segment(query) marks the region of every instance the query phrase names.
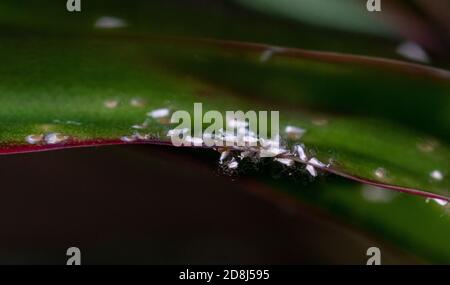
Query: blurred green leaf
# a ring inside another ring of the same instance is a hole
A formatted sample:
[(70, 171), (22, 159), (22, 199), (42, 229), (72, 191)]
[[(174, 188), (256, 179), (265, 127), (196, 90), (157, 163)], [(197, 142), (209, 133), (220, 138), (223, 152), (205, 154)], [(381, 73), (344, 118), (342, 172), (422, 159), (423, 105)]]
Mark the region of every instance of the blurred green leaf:
[(396, 36), (387, 23), (377, 21), (373, 14), (368, 13), (365, 1), (355, 0), (349, 0), (345, 1), (337, 0), (280, 0), (276, 1), (264, 0), (237, 0), (237, 2), (248, 7), (268, 13), (271, 13), (320, 26), (323, 26), (335, 29), (342, 29), (348, 31), (373, 34), (391, 37)]
[[(280, 16), (275, 16), (246, 7), (233, 1), (225, 0), (206, 1), (192, 0), (149, 1), (143, 0), (129, 0), (125, 7), (122, 0), (105, 0), (83, 1), (82, 13), (70, 13), (65, 10), (65, 3), (58, 0), (5, 0), (0, 3), (0, 30), (2, 34), (11, 35), (37, 34), (46, 35), (71, 36), (101, 31), (101, 29), (95, 28), (95, 23), (104, 16), (122, 19), (128, 24), (124, 27), (119, 29), (108, 29), (107, 33), (137, 32), (139, 33), (190, 37), (213, 38), (254, 42), (319, 50), (328, 50), (351, 53), (396, 58), (403, 58), (396, 50), (401, 41), (362, 33), (351, 33), (330, 28), (322, 28)], [(365, 8), (365, 4), (360, 7)]]
[[(152, 39), (143, 37), (107, 37), (97, 39), (77, 39), (69, 40), (30, 38), (26, 40), (11, 38), (2, 42), (1, 54), (6, 55), (0, 68), (1, 116), (2, 124), (0, 136), (4, 151), (15, 145), (24, 145), (26, 136), (57, 132), (69, 136), (72, 142), (78, 144), (88, 141), (117, 140), (134, 132), (132, 126), (142, 124), (147, 118), (146, 113), (157, 108), (193, 111), (193, 102), (203, 102), (205, 110), (280, 110), (282, 128), (292, 125), (304, 128), (307, 132), (301, 141), (290, 141), (291, 144), (304, 142), (311, 153), (325, 162), (332, 161), (332, 168), (359, 177), (384, 183), (420, 189), (445, 195), (450, 187), (448, 179), (436, 182), (429, 176), (435, 169), (448, 176), (450, 153), (445, 141), (434, 141), (430, 151), (421, 149), (421, 144), (427, 144), (427, 130), (417, 118), (417, 127), (421, 132), (388, 121), (384, 118), (403, 120), (411, 119), (410, 125), (414, 126), (414, 116), (409, 116), (406, 109), (421, 111), (418, 115), (432, 121), (439, 113), (439, 109), (425, 109), (421, 92), (428, 85), (427, 100), (438, 107), (447, 108), (445, 93), (449, 90), (448, 80), (439, 77), (442, 73), (409, 65), (404, 72), (394, 71), (398, 64), (376, 62), (375, 66), (357, 62), (344, 56), (337, 61), (320, 55), (313, 59), (306, 54), (278, 54), (268, 61), (261, 61), (261, 55), (267, 47), (235, 44)], [(166, 134), (173, 126), (150, 119), (148, 127), (139, 131), (152, 140), (170, 141)], [(450, 120), (436, 121), (428, 130), (444, 130)], [(373, 98), (374, 90), (365, 91), (364, 86), (370, 86), (371, 80), (382, 98)], [(368, 103), (367, 111), (362, 109), (352, 113), (350, 108), (340, 108), (346, 104), (357, 108)], [(386, 169), (386, 175), (380, 177), (375, 174), (378, 168)], [(145, 106), (133, 106), (132, 100), (142, 101)], [(115, 101), (118, 107), (108, 108), (107, 101)], [(401, 104), (409, 93), (408, 109)], [(415, 71), (427, 74), (411, 76)], [(394, 99), (386, 105), (389, 96)]]
[(450, 257), (450, 246), (448, 242), (450, 235), (449, 223), (450, 219), (448, 207), (443, 207), (433, 201), (403, 194), (398, 194), (383, 189), (375, 188), (338, 179), (328, 179), (313, 183), (306, 187), (298, 184), (284, 181), (269, 182), (274, 189), (283, 190), (309, 203), (325, 208), (329, 212), (343, 219), (354, 226), (366, 229), (375, 236), (391, 242), (400, 248), (423, 259), (424, 261), (432, 263), (448, 264)]
[[(83, 13), (71, 14), (53, 0), (34, 1), (17, 0), (0, 2), (0, 153), (34, 151), (79, 145), (121, 143), (121, 138), (137, 132), (133, 127), (146, 121), (149, 125), (137, 131), (146, 138), (138, 143), (170, 143), (166, 133), (175, 126), (148, 117), (145, 113), (159, 108), (193, 111), (193, 102), (202, 102), (205, 110), (280, 110), (282, 130), (289, 125), (307, 129), (301, 140), (286, 140), (287, 147), (304, 142), (310, 155), (332, 165), (326, 170), (366, 182), (380, 183), (387, 187), (397, 186), (418, 189), (449, 197), (450, 181), (450, 77), (447, 71), (401, 62), (357, 56), (283, 48), (279, 45), (396, 57), (396, 43), (370, 36), (351, 35), (313, 28), (288, 20), (267, 17), (225, 2), (201, 5), (194, 1), (185, 2), (132, 1), (128, 9), (123, 9), (120, 1), (84, 1)], [(313, 190), (299, 193), (303, 198), (327, 208), (358, 225), (368, 229), (427, 259), (442, 262), (448, 260), (450, 251), (446, 244), (448, 219), (440, 217), (443, 208), (423, 203), (423, 198), (400, 196), (385, 204), (369, 202), (360, 196), (360, 186), (343, 181), (324, 185), (318, 180)], [(57, 132), (69, 138), (61, 143), (30, 145), (25, 139), (30, 135), (43, 135)], [(114, 17), (126, 24), (123, 28), (106, 30), (94, 26), (104, 16)], [(282, 180), (277, 188), (298, 191)], [(240, 40), (234, 41), (205, 40), (205, 37)], [(442, 175), (442, 179), (433, 179), (431, 175), (436, 170)], [(270, 43), (266, 45), (245, 43), (241, 40)], [(355, 19), (342, 22), (344, 26), (352, 26)], [(367, 23), (356, 29), (373, 27)], [(382, 190), (365, 189), (377, 193)]]

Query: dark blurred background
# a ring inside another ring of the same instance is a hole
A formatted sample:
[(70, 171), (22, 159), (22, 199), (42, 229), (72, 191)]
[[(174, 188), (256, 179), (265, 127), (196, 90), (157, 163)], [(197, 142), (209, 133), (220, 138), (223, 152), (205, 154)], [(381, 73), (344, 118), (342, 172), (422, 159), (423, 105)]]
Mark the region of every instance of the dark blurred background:
[(69, 30), (71, 35), (92, 31), (94, 22), (102, 17), (113, 17), (126, 21), (122, 31), (127, 32), (190, 37), (212, 38), (265, 43), (274, 45), (387, 57), (419, 62), (440, 66), (448, 66), (450, 54), (450, 0), (382, 0), (382, 12), (368, 12), (366, 8), (366, 0), (231, 0), (180, 0), (158, 1), (133, 0), (129, 1), (111, 0), (82, 1), (82, 13), (67, 13), (64, 0), (7, 0), (0, 3), (0, 21), (3, 33), (51, 32), (67, 34)]
[[(421, 261), (362, 231), (346, 224), (326, 212), (308, 205), (286, 193), (275, 191), (252, 177), (231, 177), (218, 172), (217, 153), (205, 150), (185, 150), (156, 146), (118, 146), (87, 149), (76, 149), (0, 157), (1, 188), (0, 195), (0, 264), (66, 264), (66, 248), (74, 246), (81, 248), (82, 264), (349, 264), (365, 264), (367, 247), (376, 246), (383, 250), (383, 264), (417, 263)], [(0, 3), (0, 34), (11, 36), (46, 35), (77, 36), (99, 32), (93, 25), (102, 17), (114, 17), (124, 20), (124, 28), (114, 32), (129, 35), (150, 34), (180, 37), (193, 37), (264, 43), (272, 45), (391, 58), (441, 67), (450, 67), (450, 0), (382, 0), (383, 13), (368, 13), (365, 0), (216, 0), (124, 1), (114, 0), (82, 1), (82, 14), (70, 14), (65, 9), (65, 0), (7, 0)], [(322, 179), (337, 183), (349, 183), (330, 176)], [(309, 181), (298, 181), (299, 187), (307, 188)]]
[(217, 155), (214, 151), (177, 149), (157, 146), (114, 146), (27, 154), (1, 157), (0, 170), (2, 181), (0, 197), (0, 264), (65, 264), (67, 247), (80, 247), (83, 264), (365, 264), (367, 247), (377, 246), (383, 251), (383, 264), (416, 263), (420, 261), (360, 231), (345, 225), (325, 212), (307, 205), (287, 194), (278, 192), (250, 178), (230, 177), (217, 172)]

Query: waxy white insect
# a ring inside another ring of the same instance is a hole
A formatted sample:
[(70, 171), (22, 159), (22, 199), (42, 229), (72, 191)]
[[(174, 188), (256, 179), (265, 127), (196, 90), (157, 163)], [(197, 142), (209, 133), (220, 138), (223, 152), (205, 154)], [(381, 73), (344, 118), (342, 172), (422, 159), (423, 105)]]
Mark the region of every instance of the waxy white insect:
[(437, 181), (442, 181), (444, 177), (444, 176), (441, 171), (437, 170), (433, 170), (430, 174), (431, 178)]
[(285, 129), (285, 133), (287, 134), (288, 138), (293, 139), (300, 139), (306, 131), (307, 130), (298, 127), (292, 126), (287, 126)]
[(170, 112), (170, 110), (166, 108), (159, 108), (161, 109), (156, 109), (147, 113), (147, 116), (151, 117), (155, 119), (164, 118), (169, 116)]
[(43, 137), (45, 137), (41, 134), (37, 135), (28, 135), (25, 139), (27, 143), (31, 144), (35, 145), (33, 144), (38, 144), (42, 142), (43, 141)]
[(66, 136), (65, 136), (59, 133), (49, 133), (44, 136), (44, 141), (48, 144), (56, 144), (61, 143), (65, 141), (70, 137)]

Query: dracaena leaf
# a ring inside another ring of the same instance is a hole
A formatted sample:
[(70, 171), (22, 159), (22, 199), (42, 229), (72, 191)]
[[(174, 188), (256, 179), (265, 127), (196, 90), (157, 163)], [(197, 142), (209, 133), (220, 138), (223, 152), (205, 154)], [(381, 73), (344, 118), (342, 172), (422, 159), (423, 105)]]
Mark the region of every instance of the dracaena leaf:
[[(33, 37), (26, 39), (8, 38), (2, 44), (3, 64), (0, 68), (1, 114), (3, 124), (0, 133), (3, 153), (83, 145), (117, 143), (170, 143), (167, 133), (174, 126), (148, 116), (148, 112), (157, 109), (192, 111), (194, 102), (203, 102), (205, 110), (280, 110), (282, 131), (288, 125), (304, 128), (306, 132), (301, 139), (290, 141), (291, 145), (305, 142), (308, 154), (330, 164), (325, 170), (363, 181), (379, 183), (391, 188), (421, 195), (441, 195), (432, 197), (445, 199), (450, 182), (447, 178), (450, 160), (446, 130), (449, 124), (448, 111), (449, 76), (447, 71), (396, 62), (342, 55), (293, 50), (272, 50), (269, 46), (226, 42), (166, 39), (128, 35), (68, 40)], [(137, 131), (141, 134), (136, 138), (126, 139)], [(267, 52), (272, 53), (266, 60)]]

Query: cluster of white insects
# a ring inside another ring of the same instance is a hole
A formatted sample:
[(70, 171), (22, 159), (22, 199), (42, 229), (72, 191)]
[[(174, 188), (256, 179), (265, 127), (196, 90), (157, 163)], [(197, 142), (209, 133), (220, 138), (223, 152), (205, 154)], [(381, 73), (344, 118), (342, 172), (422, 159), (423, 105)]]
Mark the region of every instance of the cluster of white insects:
[(241, 161), (245, 160), (253, 163), (257, 163), (262, 159), (270, 159), (288, 168), (295, 168), (297, 162), (301, 163), (305, 165), (305, 169), (312, 177), (316, 177), (318, 175), (317, 168), (322, 169), (330, 166), (330, 164), (325, 164), (314, 157), (309, 158), (306, 153), (305, 145), (301, 144), (297, 144), (290, 150), (281, 146), (277, 148), (260, 146), (256, 147), (222, 147), (216, 148), (220, 153), (219, 164), (227, 170), (237, 170)]
[[(306, 165), (305, 169), (311, 176), (315, 177), (318, 175), (317, 168), (322, 169), (330, 166), (323, 163), (314, 157), (308, 157), (306, 147), (302, 144), (296, 144), (290, 150), (282, 144), (279, 136), (272, 139), (266, 139), (258, 137), (256, 133), (250, 130), (248, 122), (233, 119), (227, 122), (232, 131), (220, 129), (217, 133), (212, 134), (208, 133), (204, 133), (201, 137), (193, 137), (184, 134), (190, 133), (190, 129), (186, 128), (169, 130), (167, 134), (168, 137), (184, 135), (184, 141), (191, 145), (201, 145), (205, 139), (214, 139), (216, 148), (214, 147), (220, 154), (219, 163), (222, 169), (229, 173), (233, 173), (239, 169), (240, 163), (244, 160), (249, 162), (256, 163), (262, 159), (271, 159), (276, 162), (281, 164), (288, 168), (294, 168), (297, 162)], [(284, 132), (287, 138), (297, 141), (302, 137), (306, 130), (298, 127), (289, 125), (285, 127)]]
[[(274, 139), (266, 139), (259, 137), (249, 129), (247, 122), (234, 120), (227, 123), (237, 131), (231, 133), (222, 129), (216, 134), (203, 133), (203, 137), (192, 137), (187, 135), (191, 130), (187, 128), (177, 129), (172, 129), (167, 132), (167, 137), (183, 135), (185, 142), (198, 146), (203, 144), (204, 140), (212, 138), (218, 142), (218, 146), (213, 148), (220, 153), (219, 164), (222, 169), (231, 174), (237, 173), (243, 161), (256, 164), (264, 159), (268, 159), (280, 164), (289, 169), (295, 169), (300, 164), (304, 166), (304, 170), (312, 177), (318, 176), (318, 170), (325, 169), (331, 166), (331, 160), (326, 164), (309, 153), (304, 144), (298, 143), (289, 148), (287, 143), (282, 143), (279, 136)], [(148, 141), (157, 138), (150, 134), (141, 134), (139, 130), (144, 130), (153, 122), (157, 122), (163, 125), (168, 125), (171, 112), (169, 108), (160, 108), (149, 111), (143, 123), (130, 126), (134, 130), (132, 134), (121, 137), (122, 142)], [(68, 136), (57, 132), (46, 132), (39, 134), (34, 134), (24, 137), (27, 143), (33, 145), (54, 145), (66, 143), (72, 138)], [(306, 130), (295, 126), (290, 125), (285, 127), (284, 134), (288, 140), (299, 142)], [(373, 171), (373, 176), (379, 180), (385, 180), (388, 175), (386, 168), (380, 167)], [(430, 179), (437, 182), (444, 180), (444, 174), (439, 170), (434, 170), (429, 173)], [(426, 143), (428, 144), (418, 144), (418, 149), (424, 152), (432, 152), (437, 144)], [(119, 101), (114, 99), (104, 100), (104, 108), (113, 109), (119, 106)], [(132, 98), (128, 104), (133, 107), (144, 107), (146, 102), (139, 98)], [(76, 121), (54, 120), (52, 124), (60, 124), (76, 126), (81, 126), (80, 122)], [(228, 146), (230, 142), (235, 144)]]
[(51, 145), (63, 143), (69, 139), (69, 137), (59, 133), (54, 132), (50, 132), (50, 133), (34, 135), (28, 135), (25, 139), (28, 143), (34, 145), (43, 144), (47, 144)]
[[(188, 128), (172, 129), (167, 132), (167, 137), (178, 136), (183, 136), (184, 142), (190, 145), (202, 146), (205, 139), (213, 139), (216, 143), (214, 149), (220, 153), (219, 164), (227, 173), (235, 173), (239, 168), (241, 163), (244, 159), (256, 163), (264, 158), (272, 160), (283, 165), (288, 168), (294, 168), (297, 162), (305, 165), (305, 169), (310, 175), (314, 177), (318, 176), (318, 169), (328, 168), (330, 164), (323, 163), (316, 158), (308, 156), (306, 148), (303, 144), (296, 144), (290, 149), (286, 148), (280, 143), (281, 139), (278, 137), (274, 139), (266, 139), (258, 137), (255, 133), (250, 130), (247, 122), (235, 120), (228, 121), (228, 126), (236, 131), (231, 132), (221, 129), (216, 133), (212, 134), (208, 133), (204, 133), (201, 138), (188, 135), (191, 130)], [(131, 126), (134, 130), (131, 135), (124, 136), (120, 139), (125, 142), (130, 142), (151, 139), (150, 135), (142, 135), (139, 130), (147, 128), (150, 123), (154, 121), (164, 124), (169, 124), (170, 109), (166, 108), (158, 108), (147, 113), (147, 117), (143, 123)], [(284, 132), (287, 138), (298, 141), (307, 130), (294, 126), (286, 126)]]

